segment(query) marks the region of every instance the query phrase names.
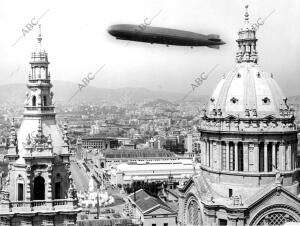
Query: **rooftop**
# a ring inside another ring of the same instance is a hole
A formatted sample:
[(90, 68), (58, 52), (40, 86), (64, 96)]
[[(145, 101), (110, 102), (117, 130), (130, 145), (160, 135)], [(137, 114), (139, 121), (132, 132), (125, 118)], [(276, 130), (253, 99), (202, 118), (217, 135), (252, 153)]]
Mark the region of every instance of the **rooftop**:
[(141, 189), (137, 191), (136, 192), (129, 195), (129, 199), (134, 203), (135, 203), (138, 208), (139, 209), (140, 209), (142, 213), (145, 213), (152, 209), (153, 209), (156, 207), (161, 207), (175, 214), (176, 214), (168, 205), (158, 198), (151, 196), (142, 189)]
[(159, 157), (175, 157), (175, 154), (169, 151), (162, 149), (152, 149), (148, 148), (146, 149), (107, 149), (103, 151), (102, 152), (102, 153), (105, 158), (140, 158)]

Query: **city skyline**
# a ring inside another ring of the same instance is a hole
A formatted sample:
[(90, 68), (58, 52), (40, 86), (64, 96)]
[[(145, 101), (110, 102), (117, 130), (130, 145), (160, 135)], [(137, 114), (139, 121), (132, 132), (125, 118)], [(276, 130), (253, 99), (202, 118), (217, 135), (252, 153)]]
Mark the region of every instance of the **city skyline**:
[[(44, 44), (50, 53), (51, 71), (52, 80), (70, 81), (77, 84), (81, 83), (83, 78), (90, 73), (94, 73), (102, 64), (107, 66), (88, 84), (95, 87), (115, 89), (125, 87), (140, 87), (152, 90), (185, 93), (191, 90), (191, 85), (201, 73), (206, 73), (218, 63), (217, 68), (192, 95), (211, 95), (214, 86), (235, 62), (236, 40), (236, 33), (241, 24), (241, 10), (245, 4), (249, 4), (250, 23), (255, 23), (259, 17), (264, 18), (274, 11), (257, 31), (259, 42), (258, 49), (259, 63), (263, 69), (272, 72), (276, 80), (281, 86), (286, 96), (299, 95), (297, 87), (299, 80), (297, 73), (299, 66), (296, 61), (300, 53), (300, 49), (296, 42), (299, 35), (295, 28), (299, 26), (299, 2), (290, 0), (288, 5), (281, 1), (267, 1), (262, 3), (257, 1), (231, 1), (227, 3), (213, 1), (209, 3), (202, 1), (191, 1), (188, 5), (178, 1), (174, 5), (169, 1), (162, 3), (158, 1), (150, 5), (147, 1), (126, 3), (119, 2), (107, 3), (102, 7), (92, 0), (89, 4), (74, 3), (70, 8), (70, 2), (65, 2), (59, 5), (57, 2), (40, 5), (33, 0), (17, 8), (19, 12), (13, 15), (8, 13), (15, 4), (2, 2), (0, 23), (7, 35), (0, 38), (2, 51), (0, 72), (4, 75), (0, 79), (0, 84), (25, 83), (29, 70), (28, 61), (32, 47), (33, 40), (37, 33), (37, 25), (15, 44), (16, 40), (22, 35), (21, 31), (27, 23), (36, 22), (36, 18), (43, 16), (40, 22), (45, 35)], [(150, 25), (181, 29), (207, 34), (214, 33), (219, 34), (227, 44), (218, 50), (201, 47), (192, 48), (157, 45), (116, 40), (107, 33), (107, 29), (111, 24), (124, 23), (141, 24), (146, 19), (154, 16), (159, 12)], [(277, 64), (282, 58), (286, 58), (282, 64)], [(287, 17), (286, 11), (290, 12)]]

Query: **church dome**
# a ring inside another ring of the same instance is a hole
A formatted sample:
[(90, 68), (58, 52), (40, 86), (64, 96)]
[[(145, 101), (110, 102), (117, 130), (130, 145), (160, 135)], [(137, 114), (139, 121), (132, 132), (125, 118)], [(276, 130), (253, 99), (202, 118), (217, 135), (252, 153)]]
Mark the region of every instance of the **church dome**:
[(244, 24), (238, 32), (238, 38), (236, 41), (238, 45), (238, 49), (236, 53), (236, 64), (233, 69), (224, 75), (216, 87), (209, 101), (207, 108), (204, 107), (203, 112), (204, 117), (225, 117), (245, 118), (249, 119), (254, 118), (264, 118), (273, 117), (277, 118), (292, 117), (294, 112), (294, 110), (288, 105), (287, 100), (274, 78), (272, 73), (264, 72), (258, 64), (258, 56), (256, 48), (257, 39), (255, 26), (250, 26), (248, 10), (248, 6), (246, 6)]
[(262, 71), (258, 65), (254, 63), (245, 63), (236, 64), (234, 69), (228, 72), (220, 81), (216, 87), (209, 101), (208, 110), (211, 114), (216, 109), (221, 111), (224, 116), (231, 114), (234, 115), (244, 116), (249, 111), (254, 110), (257, 117), (271, 115), (280, 115), (280, 109), (286, 108), (286, 99), (272, 74)]

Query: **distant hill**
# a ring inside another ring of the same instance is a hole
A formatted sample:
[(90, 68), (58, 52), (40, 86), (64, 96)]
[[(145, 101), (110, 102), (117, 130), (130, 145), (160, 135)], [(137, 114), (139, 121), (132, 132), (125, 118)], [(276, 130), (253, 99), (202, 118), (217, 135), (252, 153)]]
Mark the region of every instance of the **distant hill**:
[(176, 106), (177, 104), (171, 102), (163, 99), (156, 99), (156, 100), (148, 102), (142, 106), (145, 107), (156, 107), (160, 106), (163, 107), (172, 106)]
[[(88, 86), (84, 88), (80, 91), (70, 100), (70, 99), (79, 89), (78, 84), (70, 82), (60, 81), (53, 81), (54, 100), (55, 102), (64, 103), (98, 103), (109, 102), (107, 103), (115, 102), (122, 103), (120, 102), (139, 103), (145, 103), (155, 101), (162, 103), (164, 101), (175, 103), (179, 103), (183, 101), (203, 102), (203, 100), (207, 100), (207, 96), (201, 96), (197, 97), (191, 95), (184, 100), (183, 99), (185, 95), (184, 93), (180, 93), (160, 91), (154, 91), (144, 88), (134, 88), (128, 87), (124, 88), (114, 89), (97, 88), (92, 86)], [(11, 103), (22, 104), (25, 99), (25, 93), (27, 89), (25, 84), (11, 84), (0, 86), (0, 103)], [(155, 105), (155, 102), (151, 103)]]

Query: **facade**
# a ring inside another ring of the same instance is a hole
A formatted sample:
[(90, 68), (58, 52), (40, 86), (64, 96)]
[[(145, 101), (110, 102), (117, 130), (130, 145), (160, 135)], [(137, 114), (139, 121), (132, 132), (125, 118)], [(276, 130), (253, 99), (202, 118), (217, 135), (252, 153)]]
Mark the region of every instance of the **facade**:
[(128, 196), (131, 207), (133, 213), (133, 217), (140, 220), (144, 226), (172, 226), (176, 225), (176, 221), (177, 213), (169, 207), (166, 203), (159, 199), (151, 196), (141, 189)]
[(70, 172), (70, 155), (68, 134), (66, 124), (62, 132), (56, 123), (54, 108), (52, 101), (53, 95), (50, 77), (48, 56), (41, 44), (42, 38), (40, 33), (38, 37), (38, 45), (36, 49), (32, 54), (30, 63), (31, 69), (27, 85), (28, 89), (26, 93), (25, 110), (20, 128), (17, 133), (13, 125), (11, 129), (8, 151), (6, 157), (9, 163), (8, 167), (9, 171), (5, 184), (1, 192), (0, 205), (0, 225), (76, 225), (77, 214), (80, 210), (77, 205), (77, 201), (76, 192)]
[(88, 157), (86, 158), (93, 160), (94, 160), (95, 164), (100, 168), (104, 168), (115, 167), (122, 163), (128, 163), (155, 162), (161, 160), (174, 160), (178, 158), (173, 153), (163, 149), (154, 149), (148, 148), (146, 149), (120, 149), (114, 150), (110, 149), (104, 150), (97, 155), (94, 155), (93, 152), (89, 153)]
[(223, 77), (216, 87), (207, 106), (203, 108), (199, 128), (201, 135), (201, 160), (200, 173), (194, 175), (190, 180), (183, 183), (180, 190), (179, 211), (179, 221), (181, 225), (281, 225), (287, 222), (300, 222), (300, 213), (299, 184), (300, 175), (299, 164), (299, 155), (297, 149), (297, 127), (295, 121), (294, 109), (290, 106), (287, 99), (282, 93), (272, 74), (264, 72), (258, 64), (256, 30), (249, 24), (249, 16), (246, 5), (245, 24), (238, 32), (238, 51), (236, 57), (236, 65), (227, 75)]
[(95, 137), (94, 137), (84, 137), (80, 140), (82, 141), (82, 145), (83, 149), (100, 149), (100, 150), (113, 148), (117, 148), (118, 146), (118, 140), (114, 138)]

